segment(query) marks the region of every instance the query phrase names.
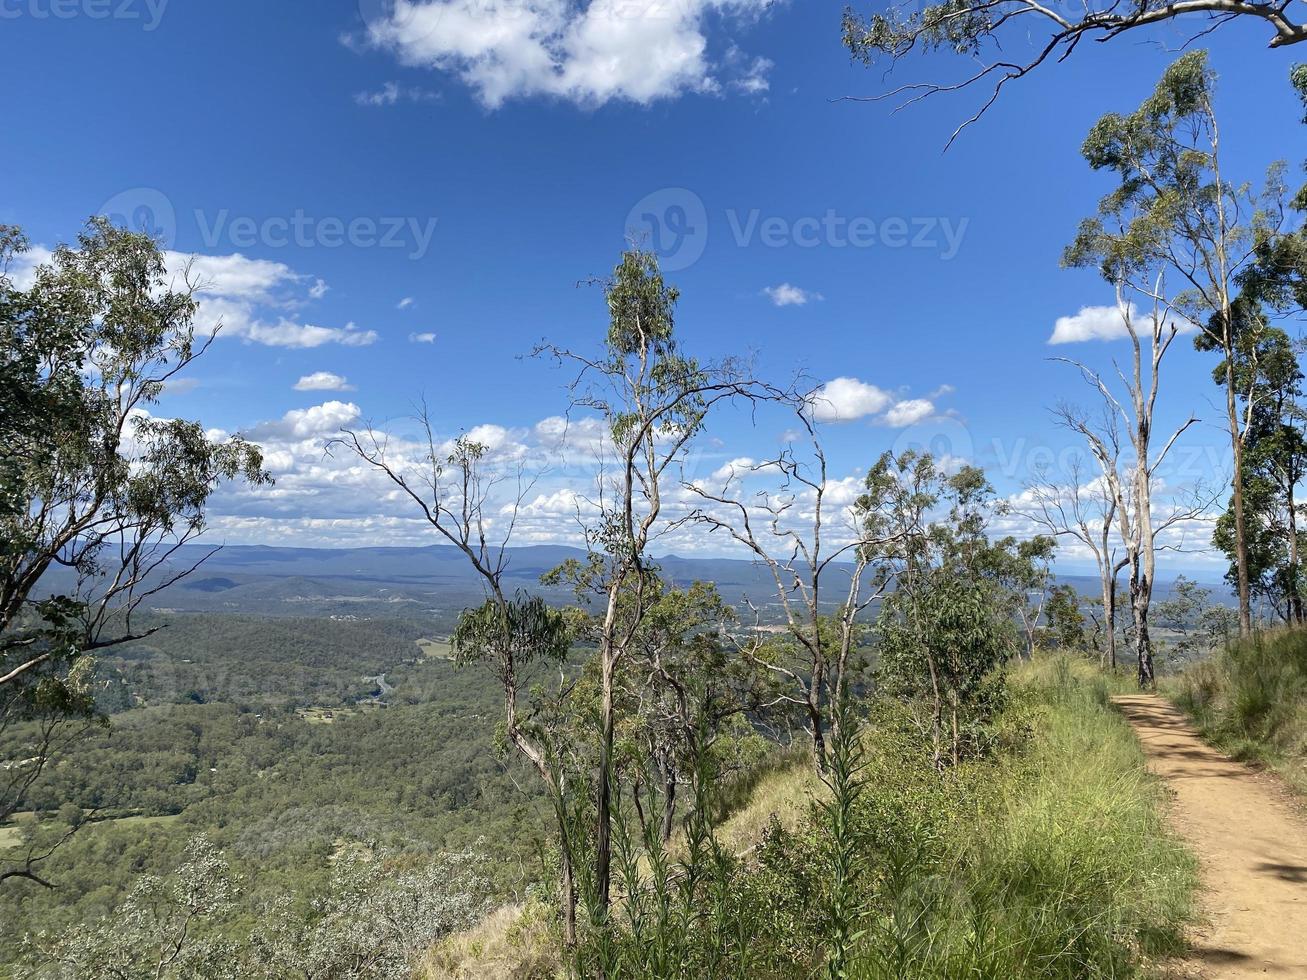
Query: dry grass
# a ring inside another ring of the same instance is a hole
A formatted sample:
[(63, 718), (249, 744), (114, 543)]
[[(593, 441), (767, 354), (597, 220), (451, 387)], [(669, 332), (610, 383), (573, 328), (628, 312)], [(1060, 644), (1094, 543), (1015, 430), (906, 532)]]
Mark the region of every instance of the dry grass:
[(495, 910), (474, 929), (449, 937), (430, 951), (416, 973), (417, 980), (554, 980), (564, 975), (557, 954), (557, 941), (550, 930), (550, 911), (539, 905), (511, 904)]
[(766, 774), (754, 786), (747, 802), (720, 824), (717, 830), (718, 839), (725, 847), (738, 853), (749, 849), (758, 842), (774, 814), (784, 829), (794, 830), (808, 813), (812, 799), (823, 787), (815, 774), (809, 758), (805, 753), (783, 767)]

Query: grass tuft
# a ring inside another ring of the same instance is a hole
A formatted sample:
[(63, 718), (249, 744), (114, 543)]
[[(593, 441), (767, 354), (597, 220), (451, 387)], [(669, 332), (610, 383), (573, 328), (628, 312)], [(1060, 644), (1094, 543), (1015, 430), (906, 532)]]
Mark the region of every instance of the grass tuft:
[(1183, 675), (1167, 684), (1164, 691), (1193, 717), (1203, 735), (1236, 759), (1277, 769), (1298, 792), (1307, 793), (1307, 629), (1281, 629), (1234, 643), (1214, 657), (1190, 667)]

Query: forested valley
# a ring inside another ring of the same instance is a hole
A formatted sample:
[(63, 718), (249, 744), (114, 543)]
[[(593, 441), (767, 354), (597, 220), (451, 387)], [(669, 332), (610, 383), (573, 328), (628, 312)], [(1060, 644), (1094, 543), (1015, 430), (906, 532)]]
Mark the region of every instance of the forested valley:
[[(826, 338), (792, 331), (780, 358), (749, 328), (705, 323), (705, 280), (678, 249), (696, 229), (680, 187), (594, 274), (567, 284), (576, 303), (524, 351), (478, 334), (476, 360), (434, 359), (428, 380), (452, 391), (472, 375), (537, 421), (481, 424), (445, 391), (413, 391), (402, 414), (372, 418), (348, 398), (402, 387), (365, 371), (378, 331), (298, 321), (329, 285), (269, 258), (177, 253), (162, 230), (98, 211), (52, 249), (17, 224), (0, 224), (0, 978), (43, 980), (477, 980), (1307, 977), (1302, 798), (1307, 789), (1307, 581), (1302, 564), (1307, 438), (1301, 327), (1307, 302), (1307, 186), (1300, 185), (1307, 66), (1280, 71), (1271, 154), (1222, 122), (1241, 113), (1207, 49), (1185, 44), (1094, 112), (1066, 189), (1079, 210), (1047, 257), (1113, 299), (1056, 320), (1028, 392), (983, 385), (1017, 348), (1015, 327), (966, 376), (983, 380), (977, 422), (943, 405), (954, 385), (878, 387), (857, 378), (919, 327), (829, 340), (843, 374), (806, 366)], [(728, 47), (710, 65), (695, 33), (747, 3), (611, 12), (606, 4), (507, 4), (528, 26), (461, 28), (504, 12), (446, 0), (359, 5), (368, 31), (340, 45), (453, 74), (479, 94), (478, 135), (498, 125), (509, 97), (557, 99), (609, 126), (598, 93), (649, 39), (608, 58), (596, 35), (662, 26), (694, 50), (672, 81), (705, 99), (768, 98), (771, 61)], [(839, 43), (856, 68), (976, 60), (975, 73), (889, 88), (879, 96), (913, 112), (930, 96), (982, 99), (941, 141), (952, 153), (1029, 74), (1072, 70), (1082, 37), (1112, 43), (1184, 21), (1196, 42), (1217, 28), (1269, 30), (1273, 49), (1307, 40), (1286, 4), (1190, 3), (1077, 12), (1016, 0), (950, 2), (844, 14)], [(211, 418), (264, 396), (252, 376), (328, 345), (346, 349), (351, 376), (316, 370), (281, 388), (326, 401), (245, 425)], [(445, 108), (446, 95), (392, 82), (352, 97), (355, 110)], [(1048, 34), (1017, 60), (978, 61), (1018, 15)], [(828, 302), (786, 280), (750, 294), (778, 311)], [(477, 286), (482, 300), (534, 308), (503, 266)], [(1060, 444), (1014, 465), (1008, 450), (1045, 422)], [(998, 409), (1021, 414), (989, 449), (978, 436)], [(424, 352), (439, 333), (415, 328), (388, 338)], [(624, 82), (651, 127), (660, 97)], [(549, 379), (519, 392), (510, 360)], [(810, 214), (789, 227), (796, 246), (823, 222)], [(419, 301), (385, 301), (398, 323)]]

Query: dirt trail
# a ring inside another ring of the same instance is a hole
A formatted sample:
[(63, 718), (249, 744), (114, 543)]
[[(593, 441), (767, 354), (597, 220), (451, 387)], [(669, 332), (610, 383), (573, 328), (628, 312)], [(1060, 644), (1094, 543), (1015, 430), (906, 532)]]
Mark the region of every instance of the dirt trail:
[(1201, 862), (1207, 892), (1204, 901), (1208, 922), (1197, 937), (1195, 961), (1200, 976), (1223, 980), (1259, 977), (1307, 978), (1307, 822), (1288, 804), (1273, 780), (1233, 761), (1200, 740), (1181, 712), (1156, 696), (1140, 695), (1114, 699), (1139, 736), (1152, 768), (1174, 793), (1173, 817), (1176, 828), (1190, 842)]

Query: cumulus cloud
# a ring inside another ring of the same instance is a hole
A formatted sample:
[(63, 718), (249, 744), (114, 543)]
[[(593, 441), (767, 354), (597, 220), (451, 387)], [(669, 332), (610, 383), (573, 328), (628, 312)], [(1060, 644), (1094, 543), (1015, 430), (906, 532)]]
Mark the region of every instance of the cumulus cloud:
[(420, 333), (409, 333), (408, 340), (412, 343), (420, 343), (431, 344), (435, 342), (437, 338), (436, 332), (422, 332)]
[[(1151, 321), (1140, 323), (1140, 312), (1132, 302), (1125, 308), (1115, 305), (1082, 307), (1076, 315), (1059, 317), (1055, 323), (1053, 332), (1048, 341), (1050, 345), (1084, 342), (1093, 340), (1108, 341), (1129, 337), (1126, 316), (1136, 322), (1136, 330), (1151, 330)], [(1177, 327), (1180, 333), (1190, 333), (1197, 329), (1194, 324), (1181, 318), (1172, 318), (1169, 322)]]
[(301, 391), (353, 391), (355, 386), (348, 384), (346, 377), (325, 371), (318, 371), (301, 377), (294, 385), (294, 390)]
[(264, 302), (272, 300), (274, 292), (280, 287), (295, 283), (298, 278), (292, 269), (284, 263), (269, 260), (249, 258), (240, 253), (225, 255), (186, 254), (167, 250), (163, 255), (164, 261), (176, 285), (180, 286), (183, 279), (194, 285), (201, 296), (208, 295), (227, 297), (238, 296), (251, 301)]
[(353, 322), (335, 328), (304, 322), (294, 315), (308, 301), (322, 298), (328, 287), (322, 280), (300, 275), (284, 263), (247, 257), (238, 252), (228, 255), (191, 255), (169, 251), (163, 256), (176, 289), (187, 283), (195, 285), (198, 304), (196, 323), (201, 332), (209, 332), (221, 325), (222, 335), (271, 346), (294, 348), (313, 348), (328, 344), (367, 346), (379, 339), (375, 331), (359, 329)]
[(409, 295), (401, 299), (396, 305), (397, 309), (402, 310), (406, 309), (414, 305), (415, 299)]
[(809, 397), (813, 418), (820, 422), (838, 422), (851, 421), (879, 413), (893, 402), (891, 395), (881, 389), (851, 377), (839, 377), (825, 384)]
[(356, 422), (361, 416), (361, 409), (355, 403), (332, 400), (310, 408), (289, 410), (280, 420), (261, 423), (249, 432), (249, 437), (257, 442), (291, 439), (302, 440), (334, 434), (343, 426)]
[[(329, 288), (322, 279), (298, 274), (286, 263), (248, 257), (240, 253), (213, 255), (163, 251), (168, 284), (176, 290), (194, 288), (197, 305), (195, 324), (198, 334), (208, 334), (221, 326), (221, 336), (277, 347), (311, 348), (333, 343), (348, 346), (367, 346), (379, 339), (375, 331), (359, 329), (353, 322), (337, 328), (304, 322), (296, 315), (302, 307), (323, 297)], [(49, 262), (52, 252), (44, 247), (34, 247), (15, 261), (7, 274), (18, 288), (27, 288), (33, 282), (36, 266)]]
[(897, 402), (885, 413), (883, 421), (891, 427), (904, 427), (916, 424), (932, 416), (935, 412), (935, 405), (927, 399), (910, 399)]
[(777, 307), (806, 305), (810, 301), (820, 301), (824, 297), (819, 293), (808, 291), (787, 282), (775, 286), (763, 288), (762, 292)]
[(757, 19), (772, 0), (496, 0), (395, 0), (384, 15), (369, 21), (366, 43), (392, 52), (405, 65), (427, 67), (455, 74), (490, 108), (509, 99), (537, 95), (555, 96), (588, 106), (619, 100), (644, 104), (690, 92), (715, 93), (736, 82), (757, 91), (771, 64), (737, 54), (716, 65), (709, 52), (708, 19), (728, 18), (736, 22)]

